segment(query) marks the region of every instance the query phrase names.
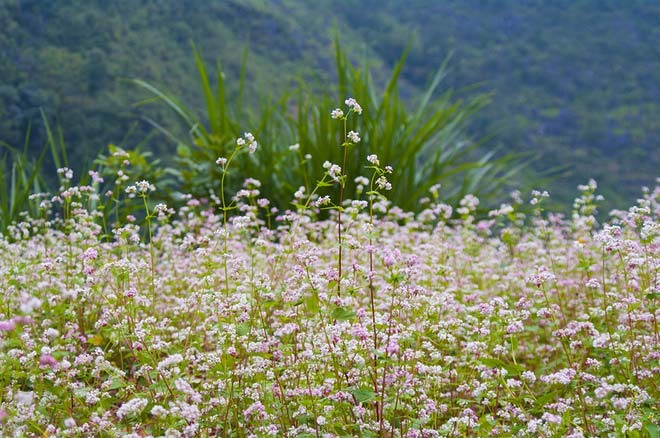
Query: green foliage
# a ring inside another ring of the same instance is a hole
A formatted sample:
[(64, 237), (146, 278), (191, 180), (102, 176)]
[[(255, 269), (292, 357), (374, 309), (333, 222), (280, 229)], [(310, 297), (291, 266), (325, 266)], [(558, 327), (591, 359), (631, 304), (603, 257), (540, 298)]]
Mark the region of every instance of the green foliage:
[[(147, 2), (121, 1), (110, 5), (100, 0), (73, 0), (46, 3), (28, 0), (6, 0), (0, 3), (0, 139), (12, 145), (21, 144), (28, 124), (32, 122), (30, 156), (37, 159), (46, 141), (46, 131), (37, 128), (41, 108), (60, 122), (71, 146), (70, 157), (77, 174), (111, 141), (129, 150), (134, 145), (119, 141), (135, 122), (136, 112), (129, 107), (134, 91), (122, 79), (137, 76), (179, 97), (189, 109), (204, 106), (204, 95), (189, 89), (197, 73), (188, 60), (188, 43), (192, 38), (210, 58), (222, 57), (227, 86), (225, 94), (231, 103), (240, 96), (261, 96), (266, 89), (278, 94), (293, 87), (298, 76), (324, 84), (335, 82), (332, 66), (332, 27), (340, 31), (344, 48), (351, 59), (365, 57), (378, 84), (397, 61), (414, 32), (415, 38), (399, 81), (402, 100), (409, 104), (424, 93), (423, 85), (451, 50), (456, 54), (444, 83), (457, 91), (479, 82), (493, 94), (493, 103), (471, 117), (470, 131), (477, 139), (496, 133), (495, 143), (508, 152), (532, 151), (541, 157), (528, 174), (564, 165), (564, 171), (556, 181), (542, 186), (568, 206), (575, 186), (588, 176), (597, 179), (610, 206), (625, 206), (624, 200), (636, 195), (639, 185), (650, 185), (660, 163), (656, 151), (660, 124), (658, 60), (654, 55), (660, 6), (653, 2), (624, 2), (585, 0), (551, 2), (424, 0), (313, 1), (286, 0), (279, 2), (243, 1), (204, 2), (200, 0)], [(149, 114), (179, 138), (187, 134), (174, 126), (174, 116), (164, 107), (150, 109)], [(153, 137), (146, 147), (160, 157), (175, 155), (172, 144)], [(238, 92), (242, 66), (241, 51), (248, 44), (250, 48), (251, 73), (244, 77), (242, 94)], [(141, 123), (132, 138), (142, 139), (149, 131), (150, 125)], [(257, 108), (259, 99), (242, 97), (244, 107)], [(468, 101), (473, 92), (468, 89), (460, 95)], [(287, 158), (278, 164), (285, 168), (293, 162)]]
[[(409, 111), (399, 95), (399, 79), (406, 57), (405, 53), (398, 62), (384, 90), (380, 94), (375, 89), (368, 65), (361, 69), (353, 66), (336, 40), (336, 61), (339, 86), (336, 92), (315, 93), (306, 82), (300, 81), (295, 102), (287, 94), (273, 102), (266, 98), (259, 114), (244, 111), (241, 98), (233, 106), (228, 103), (223, 71), (218, 63), (214, 90), (203, 60), (194, 46), (193, 51), (206, 106), (205, 119), (201, 118), (174, 96), (143, 80), (132, 81), (171, 109), (183, 124), (190, 138), (182, 140), (156, 122), (151, 122), (177, 143), (177, 166), (169, 170), (180, 179), (182, 191), (201, 197), (219, 193), (221, 170), (216, 164), (217, 157), (226, 157), (243, 130), (254, 132), (260, 144), (260, 152), (233, 164), (230, 175), (225, 184), (227, 195), (235, 193), (245, 177), (256, 178), (263, 183), (262, 193), (282, 209), (288, 207), (294, 191), (302, 185), (309, 193), (323, 176), (323, 162), (342, 163), (341, 128), (329, 115), (334, 103), (353, 95), (363, 106), (364, 112), (350, 128), (359, 131), (363, 139), (359, 144), (351, 147), (345, 173), (351, 179), (346, 186), (346, 198), (357, 199), (360, 195), (352, 179), (365, 173), (367, 155), (377, 154), (382, 163), (394, 167), (392, 202), (406, 210), (418, 210), (418, 199), (427, 195), (430, 187), (440, 183), (447, 184), (442, 199), (456, 204), (465, 194), (472, 193), (484, 198), (497, 193), (516, 168), (508, 167), (513, 159), (511, 155), (495, 159), (493, 151), (474, 159), (477, 143), (470, 142), (465, 133), (466, 124), (472, 115), (488, 103), (489, 97), (481, 94), (466, 102), (455, 98), (450, 90), (436, 97), (446, 66), (442, 65), (413, 111)], [(245, 55), (238, 93), (242, 96), (246, 68)], [(299, 143), (299, 149), (289, 149), (292, 143)]]
[(410, 54), (410, 67), (402, 77), (415, 84), (425, 80), (435, 70), (437, 61), (451, 48), (456, 53), (448, 83), (457, 89), (479, 82), (494, 93), (494, 104), (475, 115), (472, 125), (476, 134), (496, 132), (498, 142), (512, 151), (533, 151), (540, 158), (527, 171), (534, 178), (538, 172), (560, 166), (564, 167), (555, 180), (540, 186), (550, 191), (554, 200), (560, 200), (567, 213), (573, 189), (586, 178), (596, 178), (605, 198), (604, 213), (614, 206), (621, 208), (634, 196), (640, 186), (652, 184), (660, 164), (657, 139), (660, 132), (660, 89), (656, 85), (660, 66), (653, 41), (657, 40), (660, 3), (637, 1), (626, 2), (585, 0), (544, 2), (462, 0), (455, 1), (412, 0), (408, 2), (365, 0), (359, 6), (376, 12), (367, 18), (361, 15), (350, 20), (354, 30), (369, 37), (374, 52), (388, 63), (396, 61), (404, 37), (414, 32), (417, 37)]
[(109, 232), (108, 227), (113, 224), (124, 223), (128, 215), (144, 217), (144, 202), (140, 199), (130, 198), (126, 193), (126, 188), (140, 181), (147, 181), (156, 184), (158, 190), (150, 199), (152, 203), (171, 199), (171, 189), (175, 182), (174, 178), (163, 166), (159, 159), (154, 158), (153, 153), (149, 151), (143, 151), (144, 144), (140, 144), (135, 149), (125, 150), (111, 143), (107, 148), (107, 153), (99, 155), (94, 162), (97, 174), (103, 179), (102, 187), (98, 190), (106, 195), (99, 202), (98, 208), (102, 213), (102, 221), (107, 235)]
[(45, 178), (43, 168), (44, 159), (50, 150), (52, 161), (58, 168), (67, 165), (66, 148), (58, 125), (58, 138), (54, 136), (47, 118), (42, 111), (42, 118), (47, 137), (46, 143), (36, 159), (30, 154), (29, 147), (32, 131), (32, 125), (28, 125), (21, 150), (0, 140), (0, 171), (2, 175), (0, 179), (0, 232), (4, 233), (10, 225), (18, 222), (25, 213), (38, 218), (42, 192), (52, 192), (52, 182)]
[(4, 142), (0, 142), (5, 151), (0, 157), (0, 171), (2, 171), (2, 178), (0, 178), (0, 230), (4, 231), (9, 225), (18, 221), (21, 213), (27, 210), (33, 217), (37, 216), (38, 203), (30, 199), (31, 193), (40, 193), (43, 180), (39, 176), (39, 169), (47, 150), (46, 146), (36, 161), (30, 158), (27, 148), (31, 132), (31, 127), (29, 127), (25, 136), (25, 141), (23, 149), (17, 149)]
[[(316, 36), (322, 20), (312, 34), (303, 21), (272, 5), (234, 0), (210, 3), (194, 0), (184, 5), (180, 2), (141, 2), (123, 1), (110, 5), (100, 0), (76, 0), (46, 4), (25, 0), (7, 0), (0, 3), (0, 93), (0, 139), (11, 144), (19, 144), (29, 121), (35, 126), (40, 117), (40, 107), (61, 123), (69, 144), (75, 145), (70, 158), (78, 174), (111, 142), (128, 149), (133, 146), (119, 141), (133, 126), (138, 113), (129, 107), (135, 99), (134, 88), (126, 86), (126, 78), (139, 77), (184, 97), (186, 105), (195, 108), (204, 103), (203, 94), (187, 94), (196, 74), (188, 62), (189, 40), (194, 39), (202, 50), (217, 56), (223, 54), (223, 71), (235, 86), (226, 93), (235, 102), (241, 66), (241, 50), (247, 43), (255, 47), (251, 55), (252, 74), (244, 79), (246, 92), (264, 89), (284, 89), (293, 82), (300, 71), (320, 69), (321, 58), (331, 59), (331, 53), (324, 49), (329, 39)], [(164, 107), (151, 109), (150, 115), (180, 135), (186, 134), (171, 127), (175, 120)], [(44, 130), (33, 130), (30, 144), (31, 156), (37, 156), (46, 140)], [(167, 156), (174, 151), (167, 143), (152, 137), (147, 147), (158, 155)], [(151, 126), (141, 122), (133, 137), (140, 139), (149, 133)], [(292, 32), (302, 32), (305, 36), (299, 40)]]
[[(188, 133), (189, 138), (178, 138), (175, 132), (150, 119), (151, 123), (168, 137), (176, 142), (175, 166), (167, 170), (177, 177), (183, 193), (203, 197), (212, 193), (219, 194), (221, 170), (215, 161), (220, 157), (228, 157), (237, 138), (242, 135), (243, 130), (252, 130), (262, 145), (259, 154), (262, 158), (240, 160), (234, 164), (227, 179), (228, 193), (235, 193), (241, 182), (238, 177), (245, 178), (249, 176), (268, 183), (266, 195), (275, 194), (283, 197), (282, 186), (291, 187), (280, 181), (286, 176), (276, 174), (285, 155), (283, 145), (272, 145), (276, 138), (281, 139), (283, 120), (276, 112), (282, 104), (266, 104), (257, 118), (243, 108), (243, 95), (246, 73), (247, 50), (243, 57), (238, 95), (234, 105), (230, 105), (224, 82), (224, 73), (219, 62), (217, 67), (215, 91), (213, 88), (203, 61), (197, 49), (193, 45), (193, 50), (200, 83), (206, 103), (206, 119), (199, 117), (180, 100), (171, 94), (143, 80), (137, 79), (132, 82), (149, 92), (153, 97), (172, 110), (184, 127), (184, 131)], [(141, 103), (149, 103), (153, 99), (147, 99)]]
[[(106, 179), (102, 190), (106, 197), (98, 200), (106, 233), (110, 224), (122, 222), (142, 207), (139, 202), (129, 199), (125, 192), (127, 186), (143, 179), (157, 184), (159, 197), (151, 200), (178, 201), (177, 194), (191, 194), (199, 198), (219, 195), (223, 175), (215, 160), (220, 157), (227, 157), (244, 130), (254, 132), (261, 145), (258, 153), (234, 162), (226, 177), (224, 196), (233, 196), (247, 176), (262, 181), (262, 194), (281, 209), (289, 208), (293, 192), (302, 185), (309, 193), (322, 178), (326, 161), (338, 163), (343, 152), (340, 139), (341, 126), (329, 117), (333, 103), (354, 95), (363, 104), (364, 112), (351, 129), (358, 129), (363, 140), (351, 147), (345, 173), (349, 179), (346, 184), (346, 198), (358, 199), (361, 195), (352, 179), (367, 172), (367, 155), (377, 154), (384, 165), (393, 166), (396, 170), (391, 177), (394, 188), (391, 198), (396, 205), (412, 211), (419, 208), (418, 199), (426, 195), (430, 187), (439, 183), (447, 183), (442, 199), (455, 203), (468, 192), (484, 198), (496, 192), (505, 178), (495, 179), (512, 157), (493, 159), (491, 153), (472, 161), (475, 143), (470, 143), (464, 133), (465, 122), (488, 102), (488, 96), (479, 96), (468, 102), (454, 100), (452, 92), (433, 97), (443, 77), (445, 65), (440, 68), (414, 111), (409, 111), (399, 97), (399, 77), (406, 58), (402, 56), (382, 93), (376, 93), (368, 65), (361, 70), (351, 64), (336, 41), (336, 61), (339, 86), (336, 92), (316, 93), (301, 80), (294, 100), (288, 93), (274, 102), (265, 96), (259, 113), (244, 110), (242, 98), (246, 74), (247, 50), (243, 57), (238, 96), (234, 106), (229, 104), (222, 68), (218, 63), (215, 88), (211, 84), (204, 61), (194, 46), (193, 51), (206, 106), (206, 118), (201, 118), (174, 96), (143, 80), (133, 80), (135, 84), (154, 96), (139, 103), (144, 104), (160, 101), (173, 112), (182, 123), (189, 138), (178, 138), (176, 133), (149, 119), (150, 123), (177, 143), (176, 166), (165, 169), (160, 160), (154, 160), (150, 151), (143, 151), (144, 142), (129, 151), (111, 144), (106, 155), (100, 154), (94, 162), (98, 175)], [(12, 179), (3, 182), (3, 230), (23, 210), (36, 208), (29, 204), (29, 194), (45, 184), (38, 172), (47, 150), (51, 150), (51, 160), (57, 168), (69, 165), (61, 128), (54, 132), (43, 115), (48, 143), (36, 163), (29, 162), (29, 131), (21, 156), (15, 149), (9, 148), (13, 155)], [(337, 185), (323, 184), (322, 190), (336, 196)], [(89, 177), (84, 173), (80, 183), (88, 182)], [(298, 149), (288, 147), (294, 142), (299, 144)]]
[[(336, 61), (339, 86), (336, 97), (326, 93), (320, 98), (300, 99), (297, 125), (302, 152), (312, 154), (312, 179), (320, 179), (320, 164), (326, 161), (341, 163), (342, 149), (337, 147), (338, 125), (329, 119), (328, 114), (332, 102), (339, 102), (351, 95), (364, 107), (362, 115), (355, 118), (356, 124), (352, 127), (361, 133), (362, 141), (350, 150), (346, 174), (352, 177), (365, 174), (367, 154), (376, 154), (383, 166), (388, 165), (395, 169), (390, 177), (394, 191), (389, 197), (395, 205), (410, 211), (418, 211), (419, 199), (428, 195), (430, 187), (442, 183), (444, 188), (440, 197), (447, 202), (456, 204), (465, 194), (472, 193), (484, 198), (497, 194), (516, 168), (507, 167), (514, 158), (511, 154), (494, 160), (494, 151), (480, 155), (476, 151), (477, 143), (470, 141), (466, 133), (469, 120), (489, 102), (489, 96), (481, 94), (466, 101), (456, 98), (452, 90), (440, 92), (439, 87), (446, 72), (446, 62), (438, 69), (429, 85), (410, 111), (400, 95), (400, 75), (406, 60), (407, 51), (400, 57), (382, 93), (376, 90), (368, 65), (361, 69), (353, 66), (336, 41)], [(347, 186), (347, 198), (359, 198), (356, 185), (351, 182)]]

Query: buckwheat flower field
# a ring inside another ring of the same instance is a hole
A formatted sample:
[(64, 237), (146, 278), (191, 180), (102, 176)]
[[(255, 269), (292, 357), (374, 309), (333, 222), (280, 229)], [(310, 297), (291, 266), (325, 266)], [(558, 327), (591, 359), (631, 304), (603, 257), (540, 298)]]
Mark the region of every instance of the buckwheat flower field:
[[(61, 214), (44, 218), (27, 218), (0, 240), (0, 432), (3, 436), (46, 437), (458, 437), (515, 436), (526, 437), (658, 437), (660, 382), (660, 187), (648, 191), (627, 211), (613, 212), (607, 224), (594, 219), (595, 183), (584, 186), (571, 218), (541, 211), (544, 193), (533, 192), (531, 203), (519, 197), (476, 220), (477, 197), (467, 196), (456, 211), (439, 201), (437, 187), (424, 203), (425, 209), (416, 215), (398, 209), (386, 199), (388, 169), (373, 154), (364, 160), (373, 174), (356, 180), (365, 186), (365, 200), (343, 200), (339, 210), (326, 198), (299, 190), (291, 211), (274, 212), (259, 194), (260, 182), (249, 179), (230, 205), (224, 198), (214, 205), (194, 198), (176, 212), (162, 204), (150, 208), (146, 198), (155, 187), (144, 181), (128, 187), (127, 193), (144, 199), (146, 220), (141, 227), (129, 220), (114, 227), (111, 238), (104, 234), (93, 206), (99, 195), (92, 186), (64, 187), (59, 196), (44, 198), (44, 208)], [(329, 164), (325, 182), (343, 185), (341, 166)], [(247, 134), (237, 145), (253, 153), (258, 144)], [(217, 161), (219, 166), (229, 166), (235, 155)], [(355, 132), (345, 144), (361, 141)]]

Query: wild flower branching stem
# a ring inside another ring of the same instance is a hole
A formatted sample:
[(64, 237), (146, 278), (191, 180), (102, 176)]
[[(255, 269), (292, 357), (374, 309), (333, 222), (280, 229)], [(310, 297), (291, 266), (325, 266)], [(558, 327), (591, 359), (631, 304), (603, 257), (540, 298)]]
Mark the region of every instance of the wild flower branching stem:
[(146, 193), (142, 195), (145, 210), (149, 241), (150, 265), (150, 272), (151, 276), (150, 281), (150, 290), (152, 298), (154, 306), (156, 302), (155, 291), (155, 257), (154, 250), (152, 229), (151, 222), (152, 217), (148, 206)]
[(345, 172), (347, 160), (347, 153), (349, 145), (347, 135), (347, 121), (348, 113), (343, 119), (343, 158), (340, 180), (340, 189), (338, 207), (337, 223), (338, 243), (339, 246), (338, 251), (338, 268), (337, 291), (337, 296), (341, 298), (342, 261), (343, 246), (342, 241), (341, 214), (343, 206), (343, 198), (346, 176)]
[(394, 281), (392, 284), (392, 295), (388, 317), (387, 338), (385, 342), (385, 350), (383, 371), (380, 388), (380, 401), (376, 404), (377, 413), (377, 417), (379, 421), (379, 437), (385, 438), (384, 417), (385, 389), (387, 380), (386, 381), (388, 368), (387, 364), (389, 357), (389, 346), (391, 338), (393, 322), (393, 315), (395, 306), (396, 296), (397, 296), (396, 292), (398, 285), (398, 281)]
[[(320, 187), (326, 186), (329, 182), (325, 179), (328, 177), (327, 171), (307, 198), (305, 204), (301, 207), (297, 217), (293, 222), (290, 229), (288, 243), (290, 249), (292, 249), (294, 244), (294, 239), (301, 222), (300, 219), (303, 213), (309, 208), (310, 204)], [(291, 251), (285, 252), (283, 257), (278, 258), (272, 265), (271, 288), (274, 288), (274, 285), (278, 283), (287, 270), (279, 269), (280, 265), (284, 266), (288, 263), (288, 259)]]
[[(374, 171), (370, 183), (369, 204), (369, 262), (369, 284), (370, 300), (372, 323), (372, 331), (373, 335), (374, 351), (376, 351), (378, 347), (377, 338), (377, 332), (375, 314), (375, 290), (373, 282), (374, 273), (373, 252), (373, 214), (374, 186), (375, 180), (377, 175), (377, 171)], [(374, 366), (376, 366), (377, 362), (376, 354), (374, 352)]]
[(236, 139), (236, 144), (231, 154), (228, 159), (223, 157), (218, 158), (216, 162), (221, 168), (222, 173), (221, 180), (221, 200), (223, 215), (223, 263), (225, 278), (225, 294), (229, 297), (229, 281), (228, 258), (228, 211), (233, 208), (232, 205), (227, 205), (225, 193), (225, 181), (229, 166), (235, 157), (242, 151), (247, 149), (251, 155), (257, 148), (257, 143), (251, 133), (245, 132), (244, 137)]
[(378, 173), (377, 170), (375, 170), (370, 181), (369, 200), (369, 248), (368, 252), (369, 256), (369, 271), (368, 275), (372, 326), (373, 344), (373, 354), (374, 392), (378, 394), (378, 385), (377, 381), (378, 375), (378, 360), (377, 356), (378, 344), (375, 310), (375, 289), (373, 281), (374, 277), (373, 249), (373, 203), (375, 195), (374, 188), (375, 179)]
[(608, 339), (611, 343), (612, 339), (612, 334), (613, 334), (609, 319), (608, 310), (609, 305), (608, 301), (606, 285), (606, 252), (603, 246), (602, 253), (601, 277), (603, 296), (603, 308), (604, 318), (609, 337)]
[(226, 203), (225, 192), (225, 181), (229, 165), (236, 155), (238, 149), (235, 149), (230, 156), (226, 163), (222, 165), (221, 190), (221, 198), (223, 217), (223, 265), (225, 281), (225, 295), (229, 297), (229, 283), (228, 260), (228, 210), (232, 207), (228, 207)]

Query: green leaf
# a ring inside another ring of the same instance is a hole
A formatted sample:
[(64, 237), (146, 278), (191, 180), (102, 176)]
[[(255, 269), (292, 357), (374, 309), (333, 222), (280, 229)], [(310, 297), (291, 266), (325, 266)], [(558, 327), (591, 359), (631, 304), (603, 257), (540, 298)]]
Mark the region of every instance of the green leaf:
[(354, 318), (357, 314), (353, 311), (348, 310), (341, 307), (335, 307), (332, 312), (331, 315), (333, 319), (340, 321), (348, 320)]
[(124, 387), (128, 385), (121, 379), (121, 377), (116, 376), (112, 378), (112, 382), (109, 388), (108, 389), (110, 390), (119, 389)]
[(318, 313), (319, 309), (319, 299), (317, 294), (316, 293), (312, 293), (312, 294), (305, 298), (305, 302), (307, 310), (311, 313), (314, 314)]
[(545, 405), (556, 398), (557, 396), (556, 392), (552, 391), (548, 391), (539, 396), (536, 400), (536, 405), (540, 407), (542, 408), (540, 409), (545, 409)]
[(265, 309), (269, 309), (275, 307), (278, 303), (278, 301), (276, 300), (266, 300), (262, 302), (262, 307)]
[(178, 143), (177, 148), (177, 154), (181, 157), (185, 158), (189, 158), (193, 155), (189, 147), (183, 143)]
[(104, 345), (105, 341), (104, 337), (100, 334), (97, 334), (93, 336), (89, 338), (88, 338), (87, 342), (92, 345), (97, 346)]
[(512, 350), (514, 351), (518, 350), (518, 338), (515, 336), (511, 336), (511, 340)]
[(375, 398), (377, 394), (373, 391), (367, 388), (356, 388), (349, 391), (356, 399), (360, 403), (371, 401)]
[(157, 392), (158, 393), (164, 394), (168, 393), (167, 385), (161, 380), (156, 380), (158, 381), (154, 381), (150, 386), (149, 384), (149, 388)]
[(237, 332), (239, 336), (245, 336), (249, 334), (250, 328), (249, 324), (245, 323), (241, 323), (237, 325)]
[(482, 358), (480, 361), (485, 365), (492, 368), (505, 369), (509, 374), (514, 376), (518, 375), (524, 371), (524, 367), (519, 365), (511, 364), (506, 363), (501, 360), (493, 358)]
[(644, 429), (648, 432), (650, 438), (660, 438), (660, 427), (657, 425), (651, 423), (647, 423), (644, 425)]

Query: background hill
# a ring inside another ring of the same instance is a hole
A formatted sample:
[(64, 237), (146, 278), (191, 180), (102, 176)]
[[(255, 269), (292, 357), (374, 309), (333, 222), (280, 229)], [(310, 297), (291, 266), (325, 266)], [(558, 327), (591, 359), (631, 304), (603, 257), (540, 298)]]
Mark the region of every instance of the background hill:
[[(335, 28), (352, 59), (359, 63), (368, 60), (377, 77), (383, 77), (410, 42), (411, 46), (403, 76), (409, 98), (415, 97), (446, 57), (453, 51), (443, 88), (453, 87), (465, 93), (493, 92), (493, 103), (474, 117), (471, 129), (474, 138), (497, 134), (485, 147), (501, 147), (506, 151), (532, 151), (540, 156), (529, 173), (541, 172), (562, 165), (566, 168), (548, 187), (555, 198), (567, 203), (577, 184), (596, 177), (611, 206), (623, 207), (659, 174), (660, 152), (660, 2), (631, 0), (625, 2), (601, 0), (545, 1), (423, 0), (262, 1), (96, 0), (2, 0), (0, 10), (0, 139), (14, 145), (21, 144), (28, 123), (38, 121), (40, 108), (61, 124), (74, 163), (83, 167), (111, 142), (131, 147), (143, 140), (150, 127), (139, 119), (143, 113), (167, 124), (170, 116), (165, 109), (151, 106), (147, 110), (132, 105), (144, 96), (124, 79), (140, 77), (164, 87), (193, 107), (203, 107), (190, 45), (192, 39), (208, 61), (221, 60), (228, 86), (236, 91), (245, 47), (249, 47), (247, 66), (248, 100), (256, 104), (260, 96), (280, 94), (302, 77), (321, 86), (332, 83), (334, 72), (332, 41)], [(149, 141), (149, 147), (164, 156), (176, 146), (157, 135)], [(35, 132), (31, 146), (36, 150), (44, 144), (43, 132)]]

